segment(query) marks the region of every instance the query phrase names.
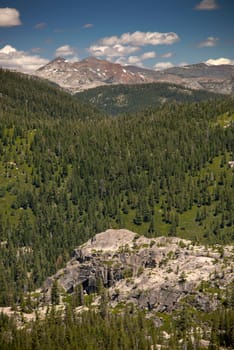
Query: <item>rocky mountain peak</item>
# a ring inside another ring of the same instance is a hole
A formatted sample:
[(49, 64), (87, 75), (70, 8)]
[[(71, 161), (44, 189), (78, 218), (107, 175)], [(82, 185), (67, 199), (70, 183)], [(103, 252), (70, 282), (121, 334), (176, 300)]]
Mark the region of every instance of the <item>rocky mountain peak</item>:
[(77, 92), (102, 85), (125, 84), (136, 84), (146, 82), (152, 82), (152, 78), (144, 76), (138, 72), (131, 72), (119, 64), (113, 63), (105, 60), (101, 60), (94, 57), (90, 57), (78, 62), (70, 62), (59, 57), (37, 70), (35, 74), (40, 77), (50, 80), (73, 93)]
[(53, 63), (62, 63), (66, 62), (65, 58), (64, 58), (60, 56), (56, 57), (53, 61), (50, 62)]
[(39, 68), (37, 71), (38, 72), (42, 72), (47, 71), (45, 70), (49, 67), (53, 67), (66, 63), (66, 60), (62, 57), (57, 57), (51, 61), (44, 66)]
[(89, 64), (96, 64), (102, 61), (103, 62), (107, 62), (107, 61), (99, 59), (93, 56), (90, 56), (86, 58), (81, 61), (81, 62)]

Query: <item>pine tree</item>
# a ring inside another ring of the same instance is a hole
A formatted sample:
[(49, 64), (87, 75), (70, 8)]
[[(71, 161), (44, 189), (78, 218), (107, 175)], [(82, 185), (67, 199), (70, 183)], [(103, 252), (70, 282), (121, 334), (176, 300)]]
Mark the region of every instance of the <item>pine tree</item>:
[(58, 283), (56, 279), (53, 282), (51, 290), (51, 303), (55, 305), (58, 305), (59, 303), (59, 292)]

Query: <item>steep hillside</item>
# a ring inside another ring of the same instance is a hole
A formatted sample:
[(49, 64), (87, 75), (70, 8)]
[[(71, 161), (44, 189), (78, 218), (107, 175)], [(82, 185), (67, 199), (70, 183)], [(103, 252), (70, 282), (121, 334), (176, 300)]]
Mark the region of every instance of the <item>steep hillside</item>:
[[(221, 97), (194, 103), (166, 103), (131, 115), (127, 114), (111, 118), (80, 102), (74, 97), (49, 84), (18, 74), (1, 71), (0, 120), (0, 304), (1, 308), (0, 321), (0, 346), (2, 350), (69, 349), (89, 350), (130, 349), (177, 349), (195, 347), (200, 350), (215, 345), (231, 349), (233, 337), (233, 293), (232, 278), (234, 183), (233, 171), (234, 137), (234, 100), (230, 97)], [(139, 238), (134, 232), (147, 236)], [(5, 315), (14, 315), (12, 320)], [(118, 230), (104, 232), (110, 228)], [(152, 285), (158, 293), (153, 292)]]
[[(39, 286), (46, 277), (52, 274), (67, 261), (73, 248), (93, 235), (110, 227), (130, 229), (152, 237), (162, 235), (171, 236), (175, 235), (192, 240), (212, 244), (233, 242), (233, 169), (227, 166), (232, 159), (233, 145), (233, 100), (225, 98), (194, 104), (166, 104), (157, 110), (149, 109), (137, 115), (112, 118), (102, 118), (89, 107), (84, 107), (78, 102), (71, 103), (74, 98), (47, 85), (47, 91), (42, 90), (43, 83), (26, 79), (18, 75), (3, 73), (9, 75), (9, 84), (3, 84), (4, 94), (0, 101), (1, 126), (0, 131), (0, 193), (1, 225), (0, 270), (2, 285), (0, 297), (1, 306), (20, 302), (22, 292)], [(63, 113), (58, 119), (56, 112), (51, 116), (50, 110), (55, 111), (64, 100)], [(26, 86), (30, 86), (28, 108), (22, 108), (26, 100)], [(41, 100), (47, 97), (49, 112)], [(12, 77), (17, 77), (17, 85)]]
[(68, 118), (80, 119), (88, 117), (90, 118), (98, 116), (98, 111), (91, 107), (79, 102), (70, 95), (54, 84), (23, 74), (0, 69), (0, 97), (1, 119), (5, 114), (7, 118), (14, 117), (22, 118), (22, 122), (26, 119), (40, 119), (53, 118), (57, 119)]
[(177, 102), (183, 103), (184, 102), (197, 102), (205, 100), (211, 100), (221, 96), (204, 90), (192, 90), (179, 85), (164, 83), (151, 83), (149, 84), (127, 85), (122, 85), (104, 86), (91, 89), (76, 94), (77, 98), (82, 102), (90, 103), (92, 105), (109, 114), (115, 115), (121, 113), (128, 113), (142, 111), (147, 108), (156, 108), (166, 103)]
[(150, 239), (127, 230), (122, 229), (116, 230), (111, 229), (95, 235), (92, 239), (75, 249), (71, 260), (59, 271), (44, 282), (43, 287), (30, 293), (26, 293), (20, 305), (13, 308), (0, 308), (0, 343), (3, 350), (15, 349), (15, 340), (17, 336), (17, 349), (35, 350), (35, 343), (42, 349), (49, 347), (57, 349), (74, 348), (79, 350), (90, 349), (105, 350), (116, 349), (150, 349), (177, 350), (187, 348), (202, 350), (215, 348), (232, 349), (234, 312), (232, 308), (234, 287), (233, 252), (232, 246), (219, 246), (207, 247), (174, 237), (161, 237)]

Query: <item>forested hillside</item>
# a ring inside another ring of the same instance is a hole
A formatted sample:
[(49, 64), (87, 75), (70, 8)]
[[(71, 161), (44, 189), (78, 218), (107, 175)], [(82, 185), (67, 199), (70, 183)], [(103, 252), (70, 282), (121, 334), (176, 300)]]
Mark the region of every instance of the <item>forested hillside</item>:
[(133, 113), (142, 111), (147, 108), (155, 108), (167, 103), (176, 102), (180, 103), (191, 102), (197, 102), (211, 100), (222, 96), (217, 94), (203, 90), (196, 90), (187, 88), (183, 86), (160, 82), (162, 83), (153, 83), (133, 85), (122, 85), (102, 86), (84, 91), (77, 94), (76, 95), (79, 101), (85, 102), (97, 107), (104, 112), (113, 115), (124, 113)]
[(18, 73), (14, 73), (0, 69), (0, 88), (1, 110), (2, 110), (1, 117), (2, 119), (4, 111), (8, 119), (12, 117), (17, 119), (21, 118), (21, 122), (24, 122), (29, 119), (31, 120), (35, 119), (40, 120), (50, 118), (60, 119), (63, 118), (80, 118), (78, 119), (97, 117), (99, 112), (93, 107), (80, 103), (69, 94), (65, 93), (62, 89), (58, 88), (55, 84), (26, 75)]
[[(130, 305), (126, 307), (122, 314), (109, 312), (103, 308), (101, 312), (90, 310), (77, 315), (72, 308), (66, 307), (64, 317), (61, 317), (61, 313), (57, 312), (54, 307), (47, 313), (46, 320), (38, 320), (25, 327), (17, 327), (15, 321), (0, 313), (0, 342), (2, 350), (46, 350), (50, 349), (59, 350), (67, 349), (86, 350), (116, 350), (120, 349), (127, 350), (131, 349), (136, 350), (140, 349), (142, 350), (155, 349), (159, 348), (165, 350), (180, 350), (184, 348), (201, 350), (210, 349), (233, 349), (233, 327), (234, 315), (229, 298), (228, 308), (224, 307), (210, 314), (188, 311), (184, 306), (170, 318), (165, 317), (165, 326), (161, 327), (157, 327), (153, 320), (146, 317), (145, 313), (141, 311), (134, 311)], [(208, 326), (211, 330), (211, 334), (208, 330)], [(170, 336), (166, 332), (170, 332)]]
[[(128, 228), (152, 238), (162, 235), (182, 237), (206, 244), (233, 244), (234, 202), (234, 185), (233, 168), (227, 163), (232, 160), (234, 149), (234, 99), (224, 97), (208, 101), (189, 103), (166, 103), (156, 109), (150, 108), (134, 115), (126, 114), (112, 119), (89, 106), (80, 104), (77, 99), (43, 82), (15, 73), (0, 71), (0, 306), (23, 304), (25, 292), (35, 290), (50, 275), (62, 267), (69, 258), (74, 247), (107, 228)], [(111, 328), (119, 327), (120, 319), (110, 316), (100, 321), (98, 314), (82, 315), (82, 323), (96, 334), (95, 321), (104, 329), (108, 325), (107, 338), (111, 341)], [(43, 334), (47, 328), (52, 335), (55, 320), (48, 318), (46, 325), (34, 324), (26, 349), (34, 348), (39, 332), (42, 341), (46, 342)], [(139, 336), (145, 338), (152, 326), (150, 322), (144, 328), (139, 314), (135, 321)], [(25, 330), (17, 330), (1, 315), (0, 324), (11, 328), (17, 337), (19, 346)], [(122, 349), (133, 348), (134, 337), (128, 341), (122, 324), (125, 342)], [(94, 347), (85, 345), (76, 349), (109, 349), (108, 344)], [(70, 322), (67, 328), (70, 335), (76, 332), (81, 318), (72, 327)], [(83, 328), (79, 328), (77, 342), (82, 336)], [(112, 348), (117, 348), (121, 338), (113, 340), (117, 343)], [(5, 341), (5, 349), (9, 344), (9, 339)], [(20, 348), (13, 342), (12, 348)], [(126, 325), (130, 324), (126, 314)], [(68, 339), (64, 334), (64, 345)], [(100, 343), (105, 339), (100, 335)], [(58, 322), (58, 333), (61, 326)]]
[(1, 154), (0, 171), (1, 196), (0, 200), (1, 218), (1, 305), (7, 305), (18, 300), (20, 293), (40, 285), (45, 278), (65, 263), (74, 247), (96, 233), (110, 227), (126, 227), (149, 236), (176, 235), (208, 243), (227, 243), (233, 241), (233, 170), (227, 166), (234, 148), (233, 125), (233, 100), (228, 98), (206, 102), (180, 105), (168, 104), (156, 110), (152, 110), (132, 116), (128, 115), (116, 118), (102, 117), (91, 109), (80, 105), (68, 95), (43, 83), (28, 79), (13, 73), (1, 72), (1, 109), (0, 150)]

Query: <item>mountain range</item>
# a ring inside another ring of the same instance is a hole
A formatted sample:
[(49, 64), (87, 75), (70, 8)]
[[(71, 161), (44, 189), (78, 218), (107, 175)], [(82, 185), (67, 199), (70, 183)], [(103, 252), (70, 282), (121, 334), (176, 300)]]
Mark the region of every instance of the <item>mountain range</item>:
[(94, 57), (90, 57), (78, 62), (70, 62), (60, 57), (58, 57), (36, 71), (34, 74), (39, 77), (52, 81), (70, 92), (75, 93), (100, 86), (124, 84), (137, 84), (159, 82), (164, 82), (182, 85), (187, 88), (196, 89), (201, 89), (226, 94), (232, 94), (234, 90), (234, 65), (223, 65), (213, 66), (202, 63), (180, 67), (175, 67), (160, 71), (153, 70), (134, 66), (125, 66), (107, 61), (98, 59)]

